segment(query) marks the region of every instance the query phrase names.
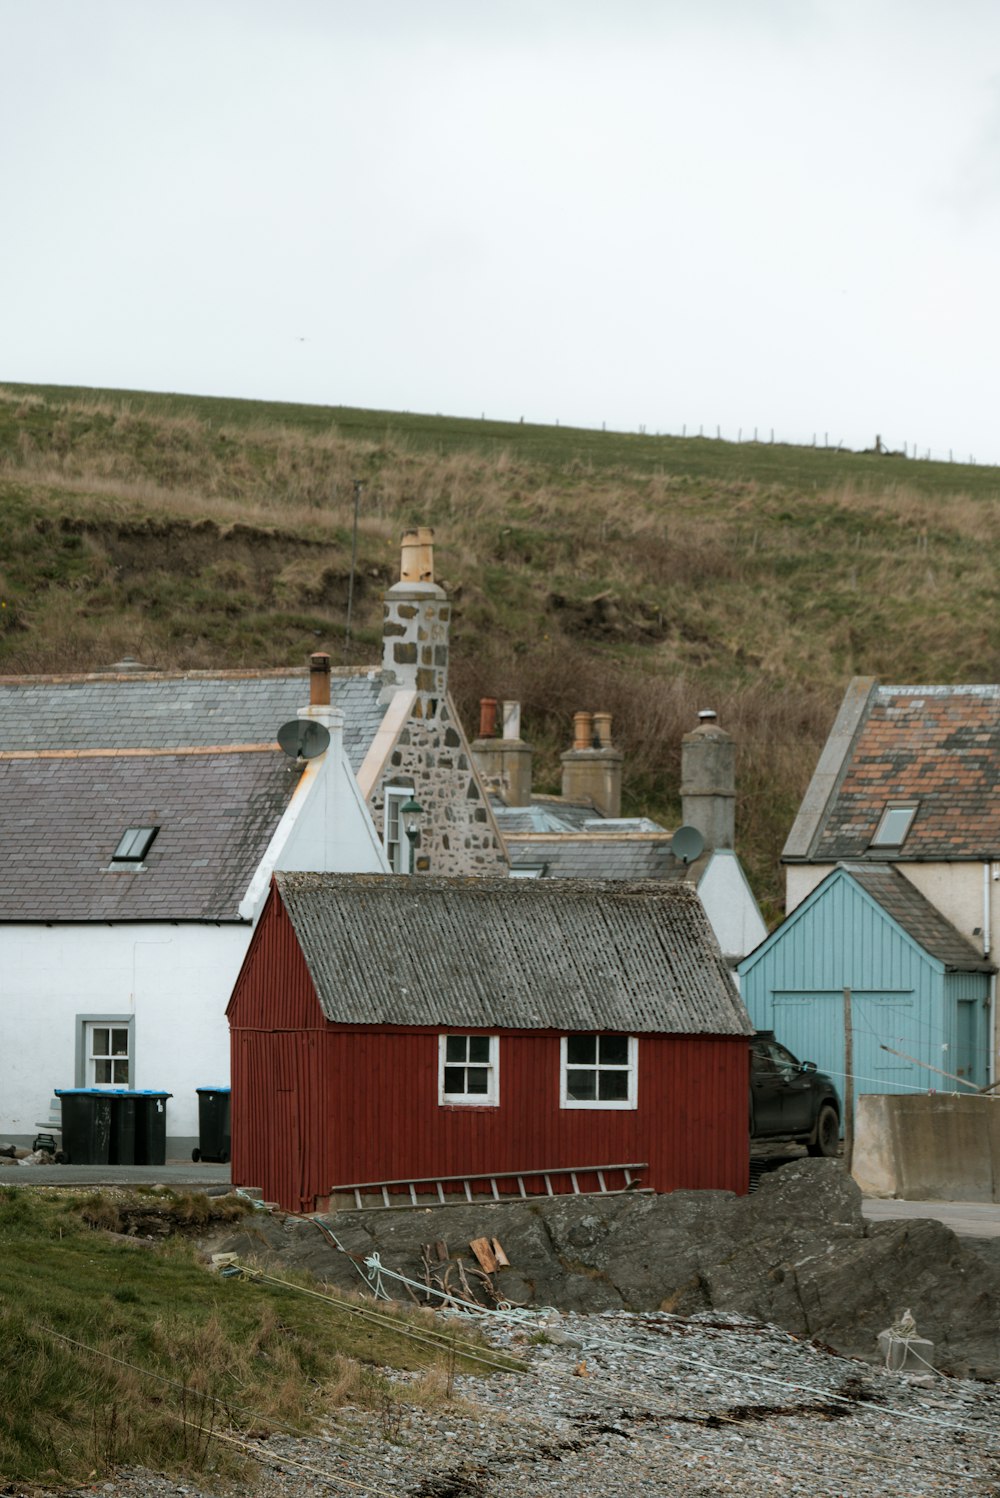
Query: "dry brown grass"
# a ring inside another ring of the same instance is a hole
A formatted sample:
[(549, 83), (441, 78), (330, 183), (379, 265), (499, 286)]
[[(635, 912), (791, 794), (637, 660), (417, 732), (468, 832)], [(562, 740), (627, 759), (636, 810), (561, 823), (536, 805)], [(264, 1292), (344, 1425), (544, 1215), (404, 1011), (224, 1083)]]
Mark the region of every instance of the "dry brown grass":
[[(363, 481), (352, 662), (378, 660), (381, 590), (393, 575), (400, 530), (414, 522), (436, 526), (439, 573), (455, 599), (452, 680), (466, 723), (474, 723), (479, 695), (520, 697), (542, 784), (555, 788), (572, 712), (581, 706), (609, 708), (627, 756), (626, 805), (672, 819), (678, 814), (679, 739), (706, 703), (739, 738), (739, 844), (767, 899), (778, 897), (778, 853), (845, 684), (853, 673), (900, 681), (1000, 680), (1000, 636), (994, 606), (1000, 500), (992, 488), (935, 496), (913, 482), (914, 468), (885, 467), (883, 484), (841, 477), (799, 488), (731, 472), (600, 466), (567, 448), (563, 460), (536, 462), (505, 440), (462, 449), (368, 427), (366, 436), (347, 436), (334, 422), (307, 430), (277, 420), (248, 422), (157, 409), (144, 400), (65, 400), (0, 389), (0, 492), (27, 515), (0, 562), (0, 590), (9, 604), (0, 638), (0, 670), (96, 669), (128, 653), (162, 668), (299, 664), (319, 644), (341, 660), (355, 480)], [(592, 600), (609, 595), (610, 624)]]

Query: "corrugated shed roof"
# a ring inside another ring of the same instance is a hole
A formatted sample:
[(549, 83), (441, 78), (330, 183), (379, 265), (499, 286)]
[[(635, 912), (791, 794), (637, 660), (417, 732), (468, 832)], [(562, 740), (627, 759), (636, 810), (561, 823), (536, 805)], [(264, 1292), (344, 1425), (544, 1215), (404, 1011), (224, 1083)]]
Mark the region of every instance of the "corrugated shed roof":
[(888, 800), (920, 803), (901, 850), (873, 849), (873, 856), (912, 859), (997, 858), (1000, 854), (1000, 685), (898, 687), (878, 685), (872, 691), (867, 712), (846, 752), (838, 783), (822, 816), (809, 857), (818, 862), (857, 858), (867, 853)]
[(921, 947), (951, 970), (992, 972), (994, 967), (926, 898), (900, 871), (891, 865), (862, 862), (845, 862), (840, 865), (897, 923)]
[(339, 1023), (599, 1030), (634, 1033), (750, 1034), (753, 1030), (694, 889), (688, 884), (537, 881), (279, 873), (275, 877), (327, 1018)]
[[(249, 752), (101, 755), (0, 759), (0, 921), (236, 920), (238, 905), (300, 777), (300, 770), (277, 749)], [(159, 826), (142, 871), (109, 869), (112, 855), (127, 827)]]
[[(284, 672), (146, 673), (68, 677), (0, 678), (0, 751), (41, 751), (57, 749), (174, 748), (275, 742), (277, 729), (309, 702), (308, 670)], [(344, 712), (344, 748), (353, 770), (358, 771), (385, 712), (378, 701), (382, 685), (374, 668), (370, 674), (331, 674), (331, 701)]]

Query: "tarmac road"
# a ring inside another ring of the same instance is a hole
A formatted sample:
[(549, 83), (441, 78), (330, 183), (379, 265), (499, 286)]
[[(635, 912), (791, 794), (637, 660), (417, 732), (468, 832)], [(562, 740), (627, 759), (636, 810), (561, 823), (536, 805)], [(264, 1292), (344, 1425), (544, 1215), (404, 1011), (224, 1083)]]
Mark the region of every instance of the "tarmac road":
[(17, 1161), (0, 1160), (0, 1187), (7, 1185), (48, 1187), (53, 1186), (101, 1186), (162, 1185), (177, 1189), (216, 1191), (229, 1185), (231, 1178), (229, 1165), (170, 1158), (163, 1166), (125, 1166), (56, 1164), (21, 1166)]
[(865, 1198), (861, 1209), (865, 1218), (872, 1221), (896, 1219), (933, 1218), (943, 1223), (959, 1236), (982, 1238), (1000, 1238), (1000, 1204), (975, 1202), (909, 1201), (892, 1199)]

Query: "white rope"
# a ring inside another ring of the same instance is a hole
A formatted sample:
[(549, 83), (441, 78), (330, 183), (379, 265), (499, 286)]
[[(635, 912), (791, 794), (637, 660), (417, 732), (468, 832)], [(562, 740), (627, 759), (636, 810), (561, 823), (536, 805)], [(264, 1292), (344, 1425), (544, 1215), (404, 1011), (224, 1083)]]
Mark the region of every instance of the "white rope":
[[(855, 1408), (857, 1401), (830, 1390), (792, 1382), (775, 1376), (738, 1370), (689, 1354), (677, 1355), (660, 1349), (597, 1335), (581, 1343), (581, 1351), (603, 1348), (615, 1352), (634, 1353), (680, 1366), (686, 1364), (699, 1368), (718, 1378), (741, 1378), (751, 1383), (768, 1385), (796, 1395), (809, 1394), (821, 1400)], [(436, 1294), (452, 1302), (458, 1314), (478, 1315), (525, 1326), (560, 1313), (551, 1307), (502, 1309), (483, 1306), (473, 1302), (459, 1301), (443, 1292), (430, 1290), (427, 1286), (383, 1265), (378, 1253), (374, 1252), (364, 1261), (377, 1275), (380, 1286), (383, 1276), (407, 1285), (420, 1292)], [(894, 1411), (896, 1417), (933, 1428), (981, 1436), (974, 1428), (940, 1420), (908, 1411)], [(669, 1319), (687, 1324), (685, 1318), (671, 1315)]]

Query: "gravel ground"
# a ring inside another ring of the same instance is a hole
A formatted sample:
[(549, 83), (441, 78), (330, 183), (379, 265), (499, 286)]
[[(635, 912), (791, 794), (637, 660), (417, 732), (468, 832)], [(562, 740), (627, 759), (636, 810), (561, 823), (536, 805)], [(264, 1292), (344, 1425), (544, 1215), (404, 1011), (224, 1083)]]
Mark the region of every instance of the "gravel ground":
[[(322, 1435), (303, 1440), (274, 1433), (257, 1445), (262, 1459), (254, 1491), (264, 1498), (363, 1492), (424, 1498), (524, 1498), (600, 1494), (600, 1498), (777, 1493), (792, 1498), (837, 1498), (842, 1495), (1000, 1494), (1000, 1386), (937, 1376), (907, 1376), (846, 1359), (757, 1322), (710, 1313), (688, 1319), (656, 1314), (614, 1312), (596, 1316), (547, 1314), (526, 1329), (491, 1327), (491, 1340), (529, 1362), (528, 1373), (455, 1378), (455, 1399), (432, 1408), (387, 1405), (384, 1411), (339, 1410)], [(201, 1498), (199, 1486), (133, 1471), (83, 1491), (118, 1498)]]

